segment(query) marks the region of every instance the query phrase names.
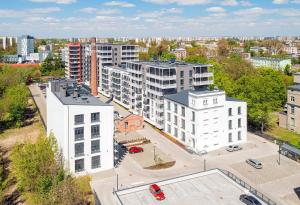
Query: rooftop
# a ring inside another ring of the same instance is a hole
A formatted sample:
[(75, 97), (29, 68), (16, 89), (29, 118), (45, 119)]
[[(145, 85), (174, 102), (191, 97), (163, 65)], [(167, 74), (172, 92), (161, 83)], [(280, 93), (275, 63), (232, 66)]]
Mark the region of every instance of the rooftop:
[(293, 90), (300, 91), (300, 84), (295, 84), (290, 86), (289, 85), (288, 90)]
[(188, 99), (189, 93), (198, 95), (207, 94), (211, 94), (216, 93), (223, 92), (225, 91), (217, 90), (210, 90), (207, 88), (201, 88), (203, 89), (191, 90), (185, 90), (174, 94), (166, 95), (165, 98), (176, 102), (183, 105), (188, 106), (189, 104), (189, 97)]
[[(115, 192), (116, 198), (120, 204), (127, 205), (144, 205), (149, 204), (180, 205), (202, 204), (207, 205), (217, 205), (221, 204), (226, 205), (240, 205), (241, 203), (238, 197), (242, 194), (249, 194), (249, 191), (233, 181), (219, 170), (215, 169), (210, 171), (197, 173), (174, 178), (158, 182), (152, 182), (157, 184), (165, 194), (165, 200), (161, 201), (157, 201), (150, 192), (149, 189), (150, 184), (120, 190)], [(267, 203), (261, 202), (264, 205)]]
[(292, 59), (282, 58), (277, 58), (263, 57), (253, 57), (250, 59), (258, 60), (262, 60), (275, 61), (279, 62), (280, 61), (286, 60), (290, 60)]
[(140, 61), (134, 62), (140, 64), (144, 64), (156, 67), (171, 68), (171, 67), (176, 68), (185, 67), (189, 66), (190, 67), (209, 67), (212, 65), (202, 64), (195, 64), (186, 62), (178, 61), (173, 61), (169, 60), (171, 61)]
[(97, 98), (93, 96), (90, 94), (90, 90), (85, 86), (77, 85), (76, 81), (74, 80), (58, 79), (50, 82), (50, 88), (51, 90), (61, 102), (65, 105), (80, 105), (101, 106), (110, 106), (110, 105), (101, 101)]

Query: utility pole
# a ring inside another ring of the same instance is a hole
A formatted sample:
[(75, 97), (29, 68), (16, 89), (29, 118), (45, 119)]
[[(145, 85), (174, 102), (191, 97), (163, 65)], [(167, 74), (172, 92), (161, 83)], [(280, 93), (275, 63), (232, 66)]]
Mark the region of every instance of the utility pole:
[(204, 159), (204, 163), (203, 168), (204, 166), (204, 171), (206, 171), (206, 159)]
[(119, 179), (118, 178), (119, 178), (117, 173), (117, 191), (119, 190), (118, 185), (119, 183)]
[(282, 153), (280, 153), (281, 151), (281, 144), (279, 143), (278, 157), (278, 163), (280, 166), (281, 160), (280, 154)]

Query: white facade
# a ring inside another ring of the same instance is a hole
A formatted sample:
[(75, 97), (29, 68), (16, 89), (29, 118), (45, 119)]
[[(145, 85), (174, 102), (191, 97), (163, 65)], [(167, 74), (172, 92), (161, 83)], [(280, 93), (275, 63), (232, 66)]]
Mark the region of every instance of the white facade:
[[(60, 81), (50, 82), (50, 83), (47, 89), (47, 135), (53, 133), (64, 158), (65, 168), (75, 175), (82, 175), (94, 173), (105, 170), (112, 169), (114, 166), (114, 154), (113, 137), (114, 133), (113, 110), (113, 106), (103, 103), (96, 98), (83, 94), (78, 95), (80, 89), (78, 87), (74, 87), (74, 93), (66, 96), (64, 95), (69, 92), (70, 86), (74, 86), (74, 82), (70, 83), (65, 81), (64, 82)], [(64, 89), (68, 87), (68, 91)]]
[(28, 56), (32, 53), (34, 53), (34, 38), (32, 36), (24, 35), (25, 36), (18, 37), (17, 42), (17, 54), (23, 56)]
[(228, 145), (245, 143), (247, 140), (247, 106), (245, 102), (227, 98), (224, 91), (215, 90), (211, 91), (205, 90), (207, 91), (185, 91), (175, 94), (166, 96), (164, 100), (165, 107), (164, 116), (165, 120), (164, 127), (164, 131), (182, 143), (190, 147), (197, 152), (204, 151), (212, 151)]

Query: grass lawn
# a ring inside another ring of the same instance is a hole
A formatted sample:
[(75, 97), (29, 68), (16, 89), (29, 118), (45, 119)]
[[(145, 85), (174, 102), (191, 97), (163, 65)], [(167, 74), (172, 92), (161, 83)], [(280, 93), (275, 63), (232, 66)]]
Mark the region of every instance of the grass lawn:
[(276, 126), (270, 130), (266, 131), (266, 134), (268, 134), (272, 136), (277, 139), (289, 142), (291, 144), (300, 149), (300, 134), (297, 134), (288, 130), (287, 129)]

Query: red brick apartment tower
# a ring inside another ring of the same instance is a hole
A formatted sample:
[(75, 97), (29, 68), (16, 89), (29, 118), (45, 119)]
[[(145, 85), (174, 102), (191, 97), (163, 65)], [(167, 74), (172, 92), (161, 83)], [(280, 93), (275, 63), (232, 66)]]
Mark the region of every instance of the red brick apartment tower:
[(81, 55), (81, 47), (80, 43), (71, 43), (67, 44), (69, 51), (69, 57), (68, 65), (69, 77), (71, 79), (76, 79), (78, 83), (82, 82), (82, 78), (81, 63), (82, 56)]
[(97, 96), (98, 95), (97, 88), (97, 64), (96, 47), (96, 38), (91, 38), (91, 77), (90, 81), (91, 91), (93, 96)]

